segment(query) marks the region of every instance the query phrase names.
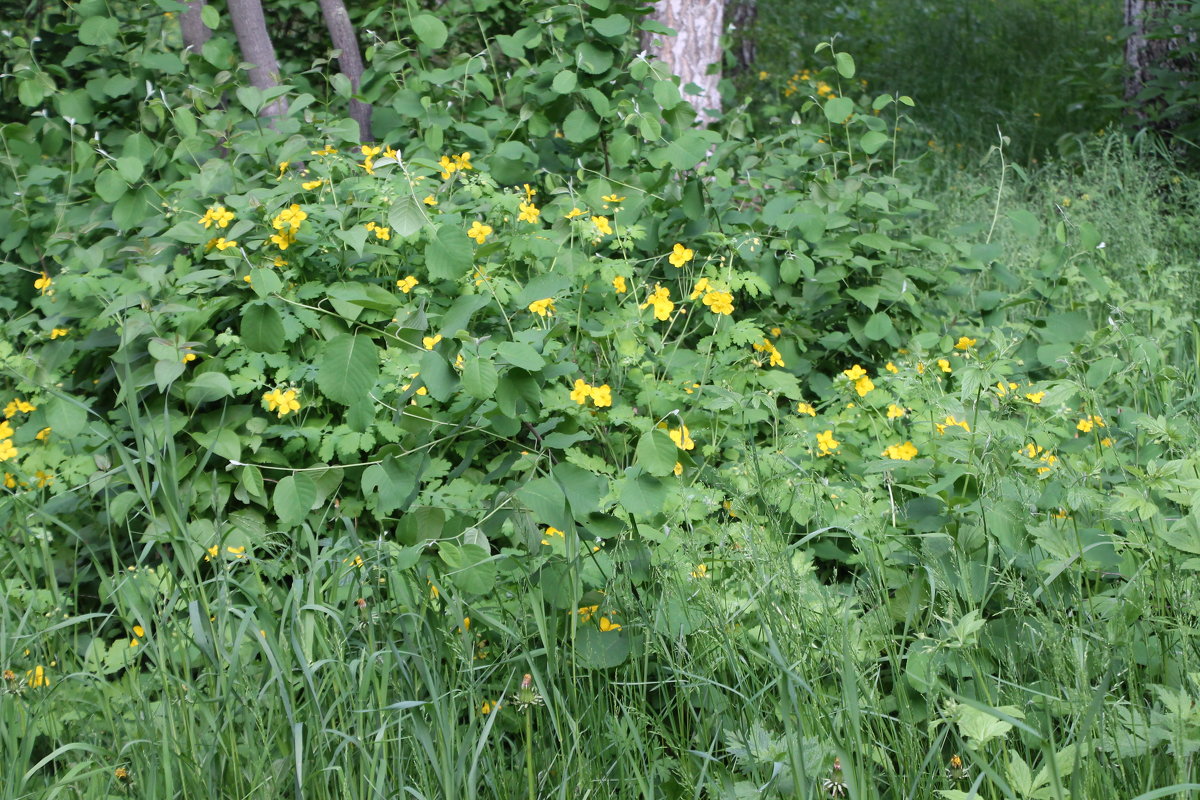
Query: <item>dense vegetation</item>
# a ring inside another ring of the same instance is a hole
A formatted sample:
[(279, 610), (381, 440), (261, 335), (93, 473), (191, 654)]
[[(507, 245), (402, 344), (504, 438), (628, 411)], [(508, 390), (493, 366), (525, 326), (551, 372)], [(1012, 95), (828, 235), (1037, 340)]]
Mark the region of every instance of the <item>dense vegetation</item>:
[(760, 3), (757, 66), (730, 76), (723, 122), (703, 131), (668, 69), (642, 53), (640, 31), (657, 32), (636, 3), (450, 0), (433, 10), (363, 2), (353, 9), (369, 63), (360, 96), (374, 105), (376, 142), (362, 146), (312, 2), (278, 3), (287, 114), (268, 123), (257, 113), (276, 97), (247, 86), (222, 3), (207, 12), (214, 35), (198, 54), (184, 51), (171, 1), (85, 0), (70, 7), (36, 3), (5, 33), (0, 228), (0, 469), (0, 670), (0, 797), (610, 798), (1084, 798), (1185, 796), (1199, 788), (1200, 471), (1197, 186), (1182, 122), (1174, 140), (1134, 132), (1121, 104), (1120, 8), (1084, 1)]

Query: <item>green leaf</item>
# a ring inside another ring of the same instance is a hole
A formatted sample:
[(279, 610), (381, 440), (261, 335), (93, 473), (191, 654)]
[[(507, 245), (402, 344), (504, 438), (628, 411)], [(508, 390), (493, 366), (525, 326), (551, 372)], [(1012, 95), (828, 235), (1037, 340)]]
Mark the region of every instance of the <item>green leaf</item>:
[(614, 60), (614, 54), (611, 49), (589, 42), (583, 42), (576, 51), (577, 64), (583, 71), (596, 75), (605, 73), (612, 67)]
[(427, 245), (425, 249), (426, 265), (430, 278), (437, 280), (457, 280), (465, 275), (472, 267), (474, 254), (472, 246), (465, 233), (459, 226), (445, 225), (438, 228), (436, 235)]
[(625, 16), (617, 14), (610, 16), (591, 20), (591, 27), (602, 36), (609, 38), (614, 38), (621, 37), (630, 30), (631, 26), (630, 20)]
[(198, 405), (202, 403), (215, 401), (233, 395), (233, 388), (230, 380), (225, 374), (218, 372), (208, 372), (197, 376), (189, 383), (185, 392), (185, 401), (190, 405)]
[(854, 61), (851, 55), (845, 52), (838, 52), (835, 57), (836, 65), (837, 70), (842, 77), (849, 79), (854, 77), (856, 70)]
[(824, 106), (824, 113), (828, 121), (835, 124), (843, 124), (853, 112), (853, 103), (849, 98), (843, 97), (837, 97), (828, 99)]
[(317, 386), (328, 399), (348, 406), (365, 398), (373, 387), (379, 375), (379, 354), (377, 346), (365, 335), (341, 334), (331, 339), (326, 343), (317, 359)]
[(425, 385), (431, 397), (440, 402), (444, 402), (450, 398), (459, 385), (458, 377), (450, 367), (445, 358), (435, 351), (427, 351), (422, 355), (419, 365), (419, 381)]
[(361, 485), (364, 495), (376, 495), (375, 509), (380, 514), (388, 514), (397, 509), (403, 508), (417, 485), (422, 461), (418, 459), (398, 459), (390, 455), (382, 459), (381, 463), (369, 466), (363, 471)]
[(418, 14), (412, 21), (414, 32), (423, 43), (432, 50), (436, 50), (442, 47), (448, 39), (448, 30), (445, 24), (433, 14)]
[(139, 159), (127, 156), (116, 159), (116, 169), (121, 178), (128, 184), (133, 184), (142, 177), (144, 166)]
[(104, 170), (95, 178), (95, 186), (97, 194), (104, 202), (114, 203), (124, 195), (128, 188), (127, 184), (116, 170)]
[(78, 34), (80, 42), (85, 45), (98, 46), (108, 45), (116, 40), (119, 29), (119, 23), (117, 19), (110, 17), (97, 16), (86, 19), (79, 27)]
[(272, 495), (272, 507), (280, 523), (286, 526), (296, 525), (306, 517), (316, 498), (316, 485), (309, 476), (302, 472), (282, 478), (277, 484)]
[(357, 225), (348, 230), (339, 230), (334, 232), (336, 236), (352, 248), (357, 254), (361, 255), (365, 246), (367, 239), (371, 232), (362, 226)]
[(405, 195), (396, 199), (388, 214), (388, 222), (395, 235), (402, 237), (409, 237), (420, 231), (429, 220), (421, 202), (411, 195)]
[(884, 339), (894, 331), (893, 324), (888, 315), (883, 312), (879, 312), (872, 315), (867, 321), (863, 330), (864, 334), (870, 339), (874, 341), (879, 341)]
[(626, 476), (618, 481), (618, 494), (620, 504), (633, 515), (643, 517), (651, 516), (661, 511), (665, 504), (668, 494), (668, 487), (656, 477), (642, 473), (635, 476)]
[(559, 94), (567, 94), (573, 91), (577, 85), (577, 74), (571, 70), (561, 70), (555, 77), (552, 82), (551, 87), (553, 91)]
[(1006, 215), (1012, 225), (1014, 230), (1021, 236), (1028, 238), (1034, 238), (1039, 234), (1041, 226), (1039, 219), (1031, 212), (1025, 209), (1012, 209), (1007, 212)]
[(653, 96), (660, 107), (665, 111), (673, 109), (680, 104), (683, 100), (678, 88), (672, 80), (660, 80), (653, 83)]
[(202, 431), (190, 433), (191, 438), (205, 450), (230, 461), (239, 461), (241, 456), (241, 441), (236, 432), (227, 428), (222, 428), (215, 431)]
[(669, 164), (676, 169), (681, 170), (691, 169), (706, 157), (709, 145), (719, 138), (714, 133), (691, 130), (686, 132), (674, 141), (668, 143), (664, 146), (648, 152), (646, 157), (654, 167), (660, 169)]
[(498, 572), (498, 565), (487, 550), (476, 544), (465, 544), (460, 547), (453, 543), (444, 541), (437, 544), (439, 557), (449, 569), (446, 576), (454, 586), (464, 593), (483, 594), (492, 591)]
[(665, 476), (672, 473), (680, 452), (673, 441), (663, 431), (655, 429), (644, 433), (639, 439), (636, 450), (636, 463), (649, 473), (656, 476)]
[(608, 481), (603, 477), (570, 463), (560, 462), (552, 468), (552, 475), (559, 483), (566, 497), (572, 515), (577, 519), (586, 519), (587, 515), (599, 511), (601, 500), (608, 494)]
[(889, 141), (889, 137), (884, 133), (877, 131), (869, 131), (860, 138), (860, 147), (866, 154), (871, 155), (878, 151)]
[(624, 631), (613, 631), (603, 632), (591, 624), (578, 629), (574, 643), (575, 654), (581, 666), (592, 669), (608, 669), (621, 665), (630, 655), (630, 639)]
[(220, 18), (219, 13), (213, 5), (209, 4), (205, 4), (201, 10), (201, 20), (205, 27), (211, 30), (217, 29), (220, 23)]
[(565, 138), (574, 143), (583, 143), (595, 137), (599, 131), (599, 123), (588, 111), (578, 108), (569, 113), (563, 123), (562, 129)]
[(462, 379), (463, 389), (469, 394), (478, 399), (489, 399), (495, 391), (498, 383), (498, 374), (495, 366), (490, 359), (477, 356), (467, 359), (463, 368)]
[(545, 367), (545, 360), (534, 348), (527, 344), (515, 342), (504, 342), (497, 349), (498, 354), (506, 363), (531, 372), (535, 372)]
[(265, 303), (252, 303), (243, 309), (240, 334), (244, 345), (254, 351), (269, 353), (279, 352), (285, 344), (285, 332), (281, 314), (272, 306)]
[(549, 525), (565, 530), (569, 527), (570, 519), (566, 509), (566, 498), (560, 485), (551, 478), (545, 477), (531, 480), (516, 491), (516, 498), (530, 509), (536, 523), (543, 525)]

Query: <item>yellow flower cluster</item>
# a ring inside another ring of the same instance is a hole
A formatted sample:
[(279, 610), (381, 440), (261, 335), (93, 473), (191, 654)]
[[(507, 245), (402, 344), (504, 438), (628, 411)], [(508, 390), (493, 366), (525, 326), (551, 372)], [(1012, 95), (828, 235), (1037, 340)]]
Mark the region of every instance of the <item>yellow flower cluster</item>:
[(574, 387), (570, 393), (570, 398), (580, 405), (585, 405), (590, 398), (596, 408), (612, 406), (611, 388), (606, 384), (598, 386), (592, 386), (582, 379), (575, 379)]
[(519, 207), (520, 211), (518, 217), (519, 221), (527, 222), (533, 224), (538, 222), (540, 211), (532, 202), (522, 202)]
[(592, 216), (591, 221), (599, 235), (611, 235), (613, 230), (607, 217), (601, 216)]
[(897, 419), (905, 416), (907, 412), (904, 408), (894, 404), (889, 404), (887, 412), (887, 419)]
[(769, 361), (768, 366), (773, 367), (777, 366), (782, 367), (786, 366), (784, 361), (780, 353), (773, 343), (768, 339), (764, 339), (762, 343), (754, 343), (752, 346), (755, 351), (769, 354)]
[(411, 275), (397, 281), (396, 285), (402, 292), (406, 294), (410, 293), (413, 288), (418, 285), (419, 281)]
[(618, 295), (626, 293), (628, 290), (624, 276), (618, 275), (611, 281), (615, 291)]
[[(4, 410), (4, 420), (0, 422), (0, 462), (6, 461), (16, 457), (20, 453), (15, 447), (12, 440), (15, 432), (8, 421), (18, 413), (27, 413), (37, 410), (35, 406), (19, 398), (9, 401)], [(45, 429), (47, 436), (50, 429)], [(44, 438), (39, 433), (38, 438)], [(13, 484), (8, 486), (13, 489)], [(8, 477), (6, 473), (6, 485)]]
[(734, 308), (732, 301), (732, 294), (725, 292), (714, 290), (710, 290), (703, 297), (702, 302), (714, 313), (722, 315), (732, 315)]
[(273, 227), (278, 232), (270, 237), (270, 241), (276, 245), (280, 250), (285, 250), (296, 241), (296, 237), (303, 221), (307, 219), (308, 215), (298, 204), (292, 204), (275, 216), (272, 222)]
[(369, 222), (365, 224), (367, 230), (374, 233), (377, 239), (383, 240), (385, 241), (390, 240), (390, 228), (378, 225), (374, 222)]
[(1028, 443), (1020, 452), (1028, 458), (1043, 465), (1037, 468), (1037, 474), (1043, 474), (1049, 471), (1058, 461), (1057, 457), (1050, 452), (1039, 446), (1033, 443)]
[(643, 310), (653, 305), (655, 318), (660, 321), (668, 320), (674, 308), (674, 304), (670, 299), (670, 289), (659, 284), (655, 284), (654, 290), (647, 300), (638, 307)]
[(817, 434), (817, 443), (819, 451), (818, 455), (822, 457), (833, 454), (841, 443), (834, 439), (832, 430), (827, 430)]
[(542, 317), (551, 316), (555, 313), (554, 299), (549, 297), (531, 302), (528, 307), (529, 311)]
[(943, 434), (948, 427), (959, 427), (969, 433), (971, 429), (965, 420), (957, 420), (952, 414), (945, 418), (945, 423), (934, 423), (938, 434)]
[(278, 411), (278, 417), (281, 418), (290, 413), (300, 410), (300, 404), (297, 398), (297, 391), (289, 389), (285, 392), (281, 392), (277, 389), (263, 395), (263, 400), (267, 406), (267, 411)]
[(805, 414), (814, 417), (816, 416), (816, 410), (814, 406), (806, 402), (802, 401), (798, 403), (797, 409), (798, 413)]
[(886, 457), (897, 460), (910, 461), (919, 453), (917, 449), (910, 440), (902, 444), (893, 444), (884, 449), (882, 454)]
[(234, 213), (228, 210), (223, 206), (218, 205), (209, 208), (201, 218), (200, 222), (206, 230), (215, 224), (220, 228), (226, 228), (235, 217)]
[(1104, 428), (1107, 426), (1101, 416), (1095, 415), (1082, 418), (1077, 422), (1076, 429), (1084, 433), (1088, 433), (1092, 431), (1094, 427)]
[(471, 157), (471, 152), (465, 152), (459, 155), (442, 156), (439, 163), (442, 170), (441, 174), (442, 180), (448, 180), (456, 171), (471, 171), (473, 167), (470, 161)]
[(695, 442), (690, 436), (690, 432), (686, 425), (681, 425), (680, 428), (668, 430), (668, 436), (674, 442), (678, 449), (689, 451), (695, 448)]
[(861, 397), (865, 397), (868, 393), (876, 388), (866, 371), (860, 365), (856, 364), (852, 368), (843, 371), (843, 374), (852, 382), (857, 393)]

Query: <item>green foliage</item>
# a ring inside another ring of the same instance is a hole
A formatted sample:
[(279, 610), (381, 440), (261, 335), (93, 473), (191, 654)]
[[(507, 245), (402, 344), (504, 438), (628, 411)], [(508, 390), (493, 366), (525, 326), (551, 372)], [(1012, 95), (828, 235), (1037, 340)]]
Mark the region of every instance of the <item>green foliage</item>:
[(636, 5), (595, 0), (581, 4), (466, 3), (358, 11), (374, 28), (361, 96), (374, 105), (377, 142), (362, 143), (333, 81), (286, 56), (288, 113), (268, 126), (254, 115), (274, 97), (238, 84), (235, 50), (222, 13), (204, 52), (181, 57), (173, 3), (92, 4), (48, 13), (63, 59), (37, 60), (31, 37), (2, 44), (18, 103), (75, 103), (7, 121), (0, 273), (6, 319), (0, 348), (2, 564), (0, 739), (3, 796), (244, 795), (490, 797), (563, 796), (775, 798), (845, 790), (850, 796), (1110, 796), (1191, 780), (1197, 664), (1186, 642), (1197, 587), (1196, 458), (1194, 306), (1162, 299), (1193, 295), (1187, 217), (1166, 223), (1162, 209), (1194, 200), (1196, 186), (1113, 140), (1079, 147), (1080, 162), (1035, 173), (1009, 167), (1003, 145), (989, 173), (936, 175), (940, 206), (929, 201), (902, 160), (913, 99), (867, 92), (869, 61), (823, 42), (808, 68), (706, 131), (666, 66), (640, 52), (640, 32), (660, 32)]

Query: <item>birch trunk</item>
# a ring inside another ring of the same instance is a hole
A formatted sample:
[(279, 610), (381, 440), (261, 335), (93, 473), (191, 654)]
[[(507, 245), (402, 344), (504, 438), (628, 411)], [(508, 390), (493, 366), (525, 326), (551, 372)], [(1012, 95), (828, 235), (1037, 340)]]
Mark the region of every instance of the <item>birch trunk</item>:
[[(338, 60), (340, 69), (349, 81), (354, 93), (359, 91), (364, 67), (356, 36), (343, 0), (320, 0), (320, 5), (326, 26), (329, 31), (334, 47), (341, 51)], [(352, 98), (349, 103), (349, 115), (358, 123), (360, 130), (360, 137), (363, 142), (372, 142), (371, 129), (372, 107), (368, 104)]]
[[(1176, 29), (1177, 38), (1148, 38), (1148, 34), (1160, 32), (1164, 29), (1171, 14), (1185, 7), (1183, 0), (1124, 0), (1125, 25), (1133, 31), (1125, 43), (1125, 56), (1128, 68), (1125, 84), (1125, 99), (1134, 104), (1138, 95), (1152, 78), (1155, 70), (1167, 69), (1183, 72), (1193, 65), (1176, 62), (1171, 53), (1178, 50), (1185, 36), (1194, 42), (1196, 33)], [(1140, 118), (1145, 119), (1145, 112), (1137, 111)]]
[(721, 112), (721, 102), (718, 88), (722, 54), (720, 37), (724, 31), (724, 0), (658, 0), (650, 18), (678, 32), (675, 36), (646, 36), (642, 44), (655, 56), (663, 61), (681, 80), (681, 88), (694, 83), (700, 90), (699, 95), (685, 95), (699, 111), (699, 124), (706, 124), (718, 118)]

